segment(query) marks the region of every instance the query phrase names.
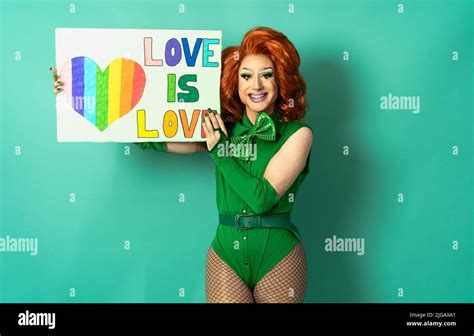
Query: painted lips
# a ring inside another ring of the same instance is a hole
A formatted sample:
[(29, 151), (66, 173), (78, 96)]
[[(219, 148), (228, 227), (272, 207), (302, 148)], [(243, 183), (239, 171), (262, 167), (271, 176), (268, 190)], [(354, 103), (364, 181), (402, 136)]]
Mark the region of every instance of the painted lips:
[(265, 100), (266, 97), (268, 93), (264, 92), (266, 93), (252, 94), (250, 94), (248, 95), (250, 99), (253, 103), (259, 103)]

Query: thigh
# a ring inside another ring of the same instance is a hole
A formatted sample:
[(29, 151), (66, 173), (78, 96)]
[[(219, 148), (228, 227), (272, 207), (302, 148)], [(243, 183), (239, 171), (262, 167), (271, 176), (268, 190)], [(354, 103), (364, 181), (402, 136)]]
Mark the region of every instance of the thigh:
[(302, 303), (306, 292), (307, 282), (307, 266), (305, 254), (302, 245), (298, 242), (292, 251), (265, 275), (257, 284), (254, 290), (254, 298), (257, 303)]
[(206, 261), (206, 299), (208, 303), (254, 303), (252, 292), (250, 290), (240, 277), (218, 256), (212, 247), (210, 247), (208, 253)]

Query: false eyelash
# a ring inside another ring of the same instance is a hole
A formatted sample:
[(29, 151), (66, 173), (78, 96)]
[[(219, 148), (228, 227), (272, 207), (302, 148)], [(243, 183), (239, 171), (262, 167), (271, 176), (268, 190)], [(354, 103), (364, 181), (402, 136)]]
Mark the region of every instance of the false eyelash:
[[(240, 75), (240, 76), (245, 79), (247, 80), (251, 75), (249, 74), (244, 74), (246, 73)], [(248, 78), (244, 78), (247, 76), (248, 76)]]

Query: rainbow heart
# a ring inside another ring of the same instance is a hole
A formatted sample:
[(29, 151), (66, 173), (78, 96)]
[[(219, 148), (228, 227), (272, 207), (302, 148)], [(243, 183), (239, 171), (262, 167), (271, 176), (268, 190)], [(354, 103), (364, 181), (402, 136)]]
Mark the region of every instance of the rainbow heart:
[(102, 131), (119, 119), (131, 111), (141, 98), (143, 93), (146, 81), (146, 76), (141, 66), (133, 60), (122, 58), (115, 59), (103, 72), (100, 68), (91, 58), (82, 56), (75, 57), (63, 65), (60, 74), (60, 79), (63, 83), (62, 88), (66, 98), (70, 103), (74, 110)]

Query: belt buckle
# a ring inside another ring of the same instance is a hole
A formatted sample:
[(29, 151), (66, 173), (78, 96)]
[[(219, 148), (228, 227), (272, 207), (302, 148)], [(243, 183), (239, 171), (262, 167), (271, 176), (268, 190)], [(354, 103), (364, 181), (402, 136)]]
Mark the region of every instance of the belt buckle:
[(248, 227), (242, 226), (239, 221), (240, 218), (243, 217), (250, 217), (255, 215), (252, 213), (239, 213), (241, 214), (236, 214), (235, 217), (234, 221), (236, 226), (242, 230), (244, 229), (248, 229)]

